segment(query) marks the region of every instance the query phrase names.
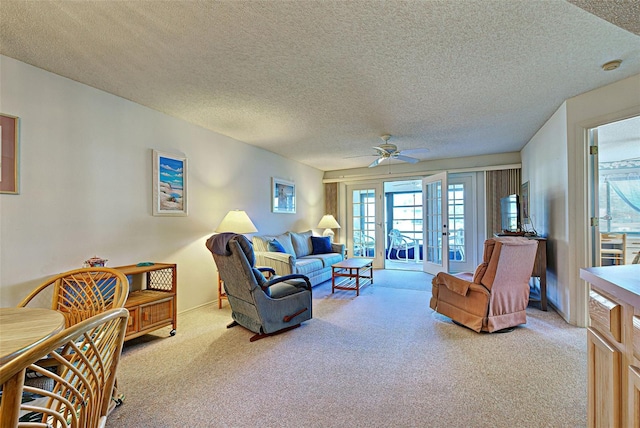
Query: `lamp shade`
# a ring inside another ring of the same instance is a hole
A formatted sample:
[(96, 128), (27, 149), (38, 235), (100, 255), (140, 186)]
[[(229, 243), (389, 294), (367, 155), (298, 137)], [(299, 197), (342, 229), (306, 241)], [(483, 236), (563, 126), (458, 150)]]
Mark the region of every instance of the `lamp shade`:
[(241, 210), (232, 210), (227, 213), (218, 226), (215, 231), (216, 233), (231, 232), (241, 234), (257, 232), (257, 229), (245, 211)]
[(318, 228), (338, 229), (341, 228), (341, 227), (333, 216), (334, 215), (324, 215), (318, 224)]
[(323, 236), (329, 236), (331, 240), (333, 240), (334, 232), (330, 229), (338, 229), (341, 227), (336, 220), (332, 215), (324, 215), (318, 224), (317, 228), (325, 228), (324, 233), (323, 231)]

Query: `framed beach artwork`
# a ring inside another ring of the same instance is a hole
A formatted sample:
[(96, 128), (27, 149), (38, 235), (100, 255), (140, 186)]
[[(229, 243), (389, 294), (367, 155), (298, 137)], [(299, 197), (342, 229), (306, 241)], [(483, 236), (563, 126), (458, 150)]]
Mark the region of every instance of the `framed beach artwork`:
[(187, 160), (184, 156), (162, 152), (157, 150), (153, 150), (153, 216), (187, 216)]
[(296, 213), (296, 190), (294, 182), (272, 177), (272, 212), (277, 213)]
[(11, 194), (19, 194), (18, 186), (19, 178), (19, 143), (18, 139), (19, 123), (19, 118), (3, 114), (0, 114), (0, 133), (1, 137), (0, 152), (0, 193)]

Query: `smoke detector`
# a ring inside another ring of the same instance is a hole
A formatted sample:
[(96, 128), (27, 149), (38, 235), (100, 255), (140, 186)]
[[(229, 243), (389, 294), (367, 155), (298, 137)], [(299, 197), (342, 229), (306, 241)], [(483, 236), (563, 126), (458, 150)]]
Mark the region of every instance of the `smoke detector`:
[(622, 62), (622, 60), (612, 60), (614, 61), (610, 61), (602, 65), (602, 69), (605, 71), (611, 71), (616, 69), (619, 68)]

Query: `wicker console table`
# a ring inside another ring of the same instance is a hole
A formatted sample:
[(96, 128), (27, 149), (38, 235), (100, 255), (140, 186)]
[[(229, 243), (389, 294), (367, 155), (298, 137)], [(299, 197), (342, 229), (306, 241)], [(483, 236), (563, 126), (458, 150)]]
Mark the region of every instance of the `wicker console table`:
[(177, 327), (177, 264), (155, 263), (146, 266), (130, 265), (113, 268), (126, 275), (130, 283), (130, 292), (125, 305), (130, 313), (125, 340), (129, 340), (166, 326), (171, 325), (170, 336), (175, 335)]

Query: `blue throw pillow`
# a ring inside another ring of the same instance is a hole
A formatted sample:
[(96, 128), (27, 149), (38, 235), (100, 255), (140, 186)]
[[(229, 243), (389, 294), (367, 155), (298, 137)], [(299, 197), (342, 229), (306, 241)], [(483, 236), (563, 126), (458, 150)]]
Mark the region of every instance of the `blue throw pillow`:
[(284, 253), (286, 252), (284, 248), (277, 240), (274, 239), (268, 242), (268, 251), (273, 252), (277, 252)]
[(333, 252), (331, 244), (330, 237), (316, 237), (312, 236), (311, 241), (313, 250), (313, 254), (324, 254)]

